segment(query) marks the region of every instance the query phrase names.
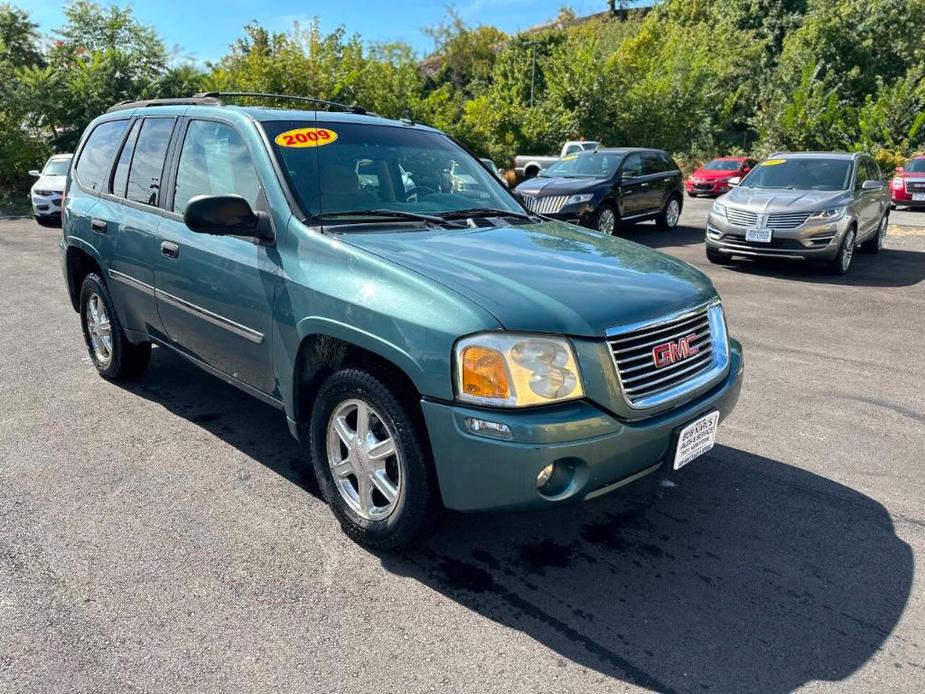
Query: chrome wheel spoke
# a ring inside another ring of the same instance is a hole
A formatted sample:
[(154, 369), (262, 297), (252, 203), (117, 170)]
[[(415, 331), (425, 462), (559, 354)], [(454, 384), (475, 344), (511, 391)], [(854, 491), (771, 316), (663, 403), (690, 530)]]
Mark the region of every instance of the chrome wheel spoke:
[(336, 478), (343, 479), (355, 473), (355, 470), (353, 462), (350, 457), (349, 457), (330, 465), (332, 470)]
[(360, 511), (368, 516), (373, 506), (372, 497), (373, 486), (371, 476), (367, 474), (361, 474), (357, 476), (357, 489)]
[(394, 502), (398, 494), (398, 490), (388, 478), (385, 470), (378, 470), (371, 473), (370, 478), (374, 485), (390, 505)]
[(335, 432), (344, 445), (348, 446), (352, 443), (356, 436), (356, 432), (350, 429), (345, 416), (339, 416), (334, 419), (333, 423)]
[(356, 408), (356, 436), (362, 443), (366, 442), (369, 432), (369, 423), (370, 415), (368, 406), (363, 401), (358, 401)]
[(396, 449), (394, 441), (391, 437), (375, 444), (368, 449), (367, 456), (371, 464), (374, 463), (376, 468), (383, 468), (385, 460), (396, 454)]

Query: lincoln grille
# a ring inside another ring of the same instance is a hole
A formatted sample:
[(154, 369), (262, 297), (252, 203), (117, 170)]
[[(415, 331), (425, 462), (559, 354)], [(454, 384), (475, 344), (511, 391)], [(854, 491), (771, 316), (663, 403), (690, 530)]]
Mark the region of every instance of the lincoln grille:
[(795, 212), (793, 213), (771, 213), (768, 217), (767, 226), (776, 229), (793, 229), (802, 225), (808, 219), (810, 212)]
[[(619, 378), (626, 398), (632, 406), (641, 400), (676, 387), (714, 368), (713, 344), (709, 316), (709, 307), (704, 307), (693, 312), (665, 322), (661, 322), (608, 338)], [(679, 358), (673, 362), (657, 368), (654, 348), (669, 343), (677, 343), (695, 334), (689, 341), (689, 356)]]
[(757, 214), (754, 212), (732, 208), (726, 208), (726, 214), (727, 220), (732, 224), (739, 226), (754, 226), (757, 221)]
[(564, 205), (568, 196), (549, 196), (543, 197), (527, 196), (523, 196), (524, 205), (531, 211), (541, 214), (553, 214), (559, 212)]

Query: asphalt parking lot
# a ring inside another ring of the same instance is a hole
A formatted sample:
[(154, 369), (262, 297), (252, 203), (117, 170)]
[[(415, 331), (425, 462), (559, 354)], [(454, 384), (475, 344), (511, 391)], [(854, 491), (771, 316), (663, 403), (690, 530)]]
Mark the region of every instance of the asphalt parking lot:
[(107, 383), (93, 371), (63, 285), (55, 245), (60, 231), (38, 227), (32, 220), (0, 220), (0, 678), (0, 691), (160, 691), (603, 692), (642, 689), (686, 692), (925, 691), (925, 579), (919, 567), (925, 559), (925, 366), (925, 213), (896, 212), (882, 255), (857, 255), (848, 277), (813, 274), (800, 264), (745, 262), (728, 268), (709, 265), (703, 254), (703, 224), (710, 200), (687, 202), (680, 228), (668, 234), (643, 224), (624, 235), (693, 263), (710, 275), (724, 299), (731, 331), (746, 349), (746, 381), (737, 411), (721, 426), (716, 449), (670, 478), (658, 477), (591, 502), (546, 513), (449, 516), (426, 546), (402, 556), (377, 556), (348, 541), (323, 503), (281, 414), (158, 349), (144, 378), (127, 386)]

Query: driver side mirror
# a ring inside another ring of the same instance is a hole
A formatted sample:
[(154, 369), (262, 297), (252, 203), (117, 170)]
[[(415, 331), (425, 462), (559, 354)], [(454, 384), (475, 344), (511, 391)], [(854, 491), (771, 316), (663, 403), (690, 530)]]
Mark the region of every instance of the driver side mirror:
[(730, 187), (734, 187), (739, 185), (741, 181), (742, 180), (740, 176), (735, 176), (731, 178), (727, 182)]
[(39, 170), (33, 169), (28, 171), (28, 175), (35, 177), (39, 177), (41, 176), (41, 172)]
[(882, 181), (874, 180), (866, 180), (862, 185), (862, 190), (877, 190), (881, 189), (884, 185)]
[(254, 212), (246, 199), (238, 195), (200, 195), (192, 198), (185, 209), (183, 219), (187, 227), (194, 232), (215, 235), (231, 235), (251, 237), (263, 240), (273, 240), (273, 235), (269, 215), (264, 212)]

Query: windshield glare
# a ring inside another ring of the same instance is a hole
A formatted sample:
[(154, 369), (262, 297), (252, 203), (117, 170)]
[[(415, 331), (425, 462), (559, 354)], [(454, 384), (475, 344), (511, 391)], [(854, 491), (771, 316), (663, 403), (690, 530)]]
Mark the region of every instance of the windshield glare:
[(403, 127), (338, 122), (271, 121), (263, 123), (290, 187), (302, 210), (309, 216), (318, 216), (384, 209), (420, 214), (433, 215), (477, 208), (491, 208), (522, 215), (524, 211), (502, 185), (480, 163), (447, 137), (439, 133)]
[(908, 172), (917, 173), (925, 173), (925, 157), (920, 159), (915, 159), (911, 160), (905, 165), (904, 170)]
[(70, 159), (55, 159), (48, 161), (42, 173), (48, 176), (62, 176), (66, 175), (70, 164)]
[(564, 157), (548, 167), (541, 176), (548, 177), (579, 177), (610, 178), (617, 170), (622, 156), (612, 152), (594, 151)]
[(761, 162), (742, 182), (741, 187), (769, 189), (786, 189), (832, 191), (847, 190), (850, 185), (852, 162), (846, 159), (799, 158), (795, 159), (776, 158)]
[(710, 162), (703, 167), (704, 169), (711, 170), (736, 171), (740, 167), (740, 162), (733, 160), (723, 160), (717, 159)]

